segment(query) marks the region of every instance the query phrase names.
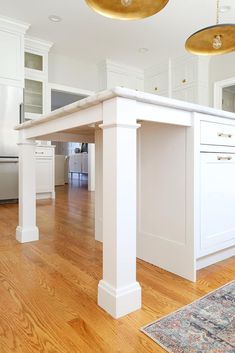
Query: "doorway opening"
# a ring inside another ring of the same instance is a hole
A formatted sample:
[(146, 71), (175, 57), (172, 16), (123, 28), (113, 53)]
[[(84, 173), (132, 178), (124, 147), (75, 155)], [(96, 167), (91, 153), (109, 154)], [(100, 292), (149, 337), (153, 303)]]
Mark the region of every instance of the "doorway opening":
[[(66, 184), (89, 189), (88, 188), (88, 155), (89, 151), (88, 144), (84, 142), (60, 142), (52, 141), (52, 143), (55, 147), (55, 186), (61, 186)], [(49, 92), (50, 112), (90, 96), (93, 92), (72, 87), (53, 84), (49, 84)]]

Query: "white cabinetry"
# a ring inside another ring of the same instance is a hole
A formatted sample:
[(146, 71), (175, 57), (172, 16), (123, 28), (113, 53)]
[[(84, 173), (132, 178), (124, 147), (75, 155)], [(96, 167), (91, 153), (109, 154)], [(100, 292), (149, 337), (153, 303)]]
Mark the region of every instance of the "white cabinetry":
[(188, 102), (195, 103), (207, 106), (209, 97), (208, 94), (208, 86), (209, 74), (208, 70), (209, 64), (209, 58), (205, 58), (193, 56), (186, 56), (174, 59), (172, 59), (171, 64), (172, 90), (171, 96), (176, 99), (183, 100)]
[(25, 92), (24, 96), (25, 104), (25, 119), (27, 120), (36, 118), (43, 114), (47, 113), (48, 102), (47, 101), (48, 71), (48, 53), (52, 45), (52, 43), (33, 38), (26, 36), (25, 39), (25, 51), (24, 55), (25, 71)]
[(163, 96), (170, 96), (170, 89), (169, 68), (169, 63), (168, 61), (164, 61), (158, 65), (149, 69), (145, 70), (145, 91), (151, 93)]
[(201, 257), (213, 252), (221, 250), (235, 244), (235, 189), (234, 185), (235, 177), (235, 149), (233, 153), (201, 153), (201, 213), (200, 217), (201, 221), (201, 231), (200, 248), (199, 253)]
[(54, 146), (37, 146), (35, 151), (36, 163), (36, 191), (38, 199), (51, 198), (55, 198), (55, 192), (54, 169)]
[(78, 173), (78, 174), (82, 173), (84, 174), (88, 174), (88, 154), (86, 153), (79, 153), (77, 154), (71, 155), (69, 158), (69, 173)]
[(120, 86), (137, 90), (144, 91), (144, 74), (143, 70), (115, 63), (109, 60), (106, 60), (98, 65), (99, 85), (99, 90), (111, 89), (117, 86)]
[(160, 62), (152, 68), (145, 70), (145, 91), (151, 93), (193, 103), (208, 105), (208, 84), (209, 76), (208, 72), (209, 62), (209, 58), (203, 58), (186, 55), (184, 56), (170, 59), (163, 62)]
[(235, 254), (235, 189), (234, 185), (235, 175), (235, 125), (230, 120), (226, 119), (220, 122), (212, 121), (206, 121), (204, 115), (204, 119), (200, 121), (200, 138), (201, 150), (198, 170), (200, 170), (199, 185), (200, 194), (198, 208), (198, 217), (199, 223), (197, 241), (197, 258), (198, 268), (204, 267), (210, 264), (224, 259)]
[(23, 59), (24, 51), (24, 35), (29, 26), (28, 24), (16, 21), (6, 18), (0, 17), (0, 75), (0, 83), (3, 84), (23, 87), (24, 85)]

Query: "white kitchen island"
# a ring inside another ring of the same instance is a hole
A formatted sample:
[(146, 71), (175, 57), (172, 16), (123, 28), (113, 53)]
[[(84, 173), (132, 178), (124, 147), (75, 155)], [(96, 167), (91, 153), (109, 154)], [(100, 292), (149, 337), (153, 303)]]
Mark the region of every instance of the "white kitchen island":
[(35, 140), (70, 141), (96, 143), (96, 227), (95, 236), (97, 240), (103, 241), (103, 279), (99, 282), (98, 295), (98, 304), (116, 319), (141, 307), (141, 288), (136, 279), (136, 256), (190, 280), (196, 281), (196, 270), (235, 254), (235, 115), (230, 113), (123, 88), (118, 87), (94, 95), (52, 112), (36, 120), (30, 121), (16, 127), (19, 132), (20, 179), (19, 222), (16, 233), (17, 238), (21, 243), (39, 240), (39, 233), (36, 223), (35, 174)]

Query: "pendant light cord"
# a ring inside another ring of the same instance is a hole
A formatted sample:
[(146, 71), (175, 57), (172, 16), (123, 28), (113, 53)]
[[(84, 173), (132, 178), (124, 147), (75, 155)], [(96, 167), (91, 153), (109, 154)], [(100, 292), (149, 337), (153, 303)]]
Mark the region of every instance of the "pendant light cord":
[(217, 7), (216, 22), (217, 26), (219, 23), (219, 19), (220, 5), (220, 0), (217, 0)]

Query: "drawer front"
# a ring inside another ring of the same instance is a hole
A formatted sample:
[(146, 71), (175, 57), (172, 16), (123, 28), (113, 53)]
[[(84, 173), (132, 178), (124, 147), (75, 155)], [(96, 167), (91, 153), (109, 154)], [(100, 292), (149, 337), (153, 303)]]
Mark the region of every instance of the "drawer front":
[(50, 148), (43, 148), (39, 147), (41, 148), (36, 147), (35, 153), (36, 157), (52, 157), (53, 155), (53, 150)]
[(235, 146), (235, 126), (233, 125), (214, 123), (202, 121), (201, 124), (201, 144), (213, 145), (230, 146)]

